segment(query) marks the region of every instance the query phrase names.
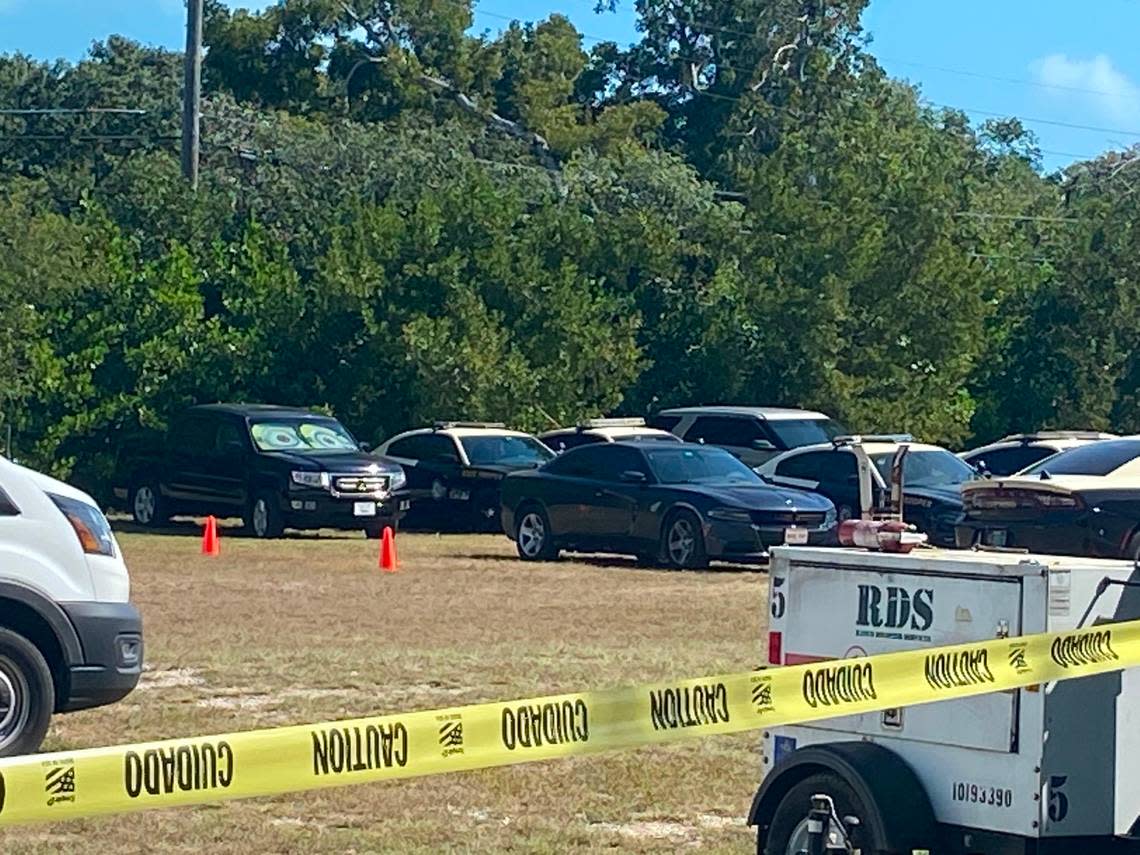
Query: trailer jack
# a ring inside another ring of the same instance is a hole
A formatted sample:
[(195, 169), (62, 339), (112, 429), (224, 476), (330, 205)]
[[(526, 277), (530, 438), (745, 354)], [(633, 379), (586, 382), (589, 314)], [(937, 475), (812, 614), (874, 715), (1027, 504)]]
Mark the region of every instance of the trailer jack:
[(848, 825), (854, 826), (859, 824), (859, 819), (851, 815), (841, 820), (835, 809), (833, 800), (826, 794), (815, 794), (811, 800), (811, 809), (808, 816), (808, 829), (807, 850), (797, 855), (825, 855), (830, 852), (843, 852), (854, 855), (855, 851), (852, 846), (847, 830)]

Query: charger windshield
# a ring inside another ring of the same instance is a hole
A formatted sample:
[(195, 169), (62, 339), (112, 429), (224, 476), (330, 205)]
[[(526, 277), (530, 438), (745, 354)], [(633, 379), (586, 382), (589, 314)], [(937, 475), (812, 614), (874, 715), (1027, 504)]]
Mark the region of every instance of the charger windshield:
[(663, 484), (693, 483), (739, 485), (753, 485), (765, 483), (756, 473), (727, 451), (713, 447), (668, 447), (664, 442), (660, 448), (645, 449), (644, 453), (657, 479)]

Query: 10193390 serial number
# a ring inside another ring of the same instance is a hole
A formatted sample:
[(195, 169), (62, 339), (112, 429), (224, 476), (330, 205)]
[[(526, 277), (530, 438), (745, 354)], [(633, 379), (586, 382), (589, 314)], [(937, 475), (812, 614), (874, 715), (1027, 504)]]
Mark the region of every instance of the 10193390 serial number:
[(1009, 789), (955, 781), (952, 785), (952, 801), (991, 806), (1002, 808), (1011, 808), (1013, 804), (1013, 791)]

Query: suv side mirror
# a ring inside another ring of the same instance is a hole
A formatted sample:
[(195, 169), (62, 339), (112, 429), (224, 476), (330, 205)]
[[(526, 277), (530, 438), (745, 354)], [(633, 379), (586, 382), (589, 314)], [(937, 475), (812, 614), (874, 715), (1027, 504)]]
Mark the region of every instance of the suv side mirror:
[(750, 446), (753, 450), (762, 451), (772, 451), (776, 450), (774, 445), (768, 440), (760, 438), (761, 439), (755, 439), (750, 442)]
[(647, 476), (643, 472), (636, 470), (625, 470), (620, 475), (620, 480), (625, 483), (636, 484), (645, 484), (647, 481)]

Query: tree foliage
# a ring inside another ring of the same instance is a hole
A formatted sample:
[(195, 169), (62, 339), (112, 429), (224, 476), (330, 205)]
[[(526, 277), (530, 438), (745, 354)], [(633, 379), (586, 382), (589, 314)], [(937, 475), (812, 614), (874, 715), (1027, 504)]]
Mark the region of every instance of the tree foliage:
[(1140, 360), (1134, 346), (1140, 311), (1136, 204), (1140, 154), (1123, 152), (1043, 176), (1034, 139), (1015, 118), (973, 128), (963, 114), (924, 107), (918, 92), (881, 72), (859, 28), (865, 2), (635, 0), (641, 35), (634, 45), (589, 44), (563, 16), (511, 25), (495, 36), (471, 33), (471, 6), (452, 0), (286, 0), (255, 14), (207, 2), (202, 180), (192, 195), (179, 176), (177, 147), (181, 57), (112, 37), (75, 66), (0, 56), (0, 103), (16, 108), (67, 108), (71, 113), (0, 114), (0, 360), (2, 421), (15, 429), (17, 455), (95, 486), (105, 482), (120, 438), (192, 402), (235, 398), (329, 407), (369, 440), (438, 417), (494, 418), (533, 429), (607, 412), (638, 414), (681, 403), (765, 403), (818, 406), (862, 430), (907, 430), (949, 444), (1034, 426), (1140, 428)]

